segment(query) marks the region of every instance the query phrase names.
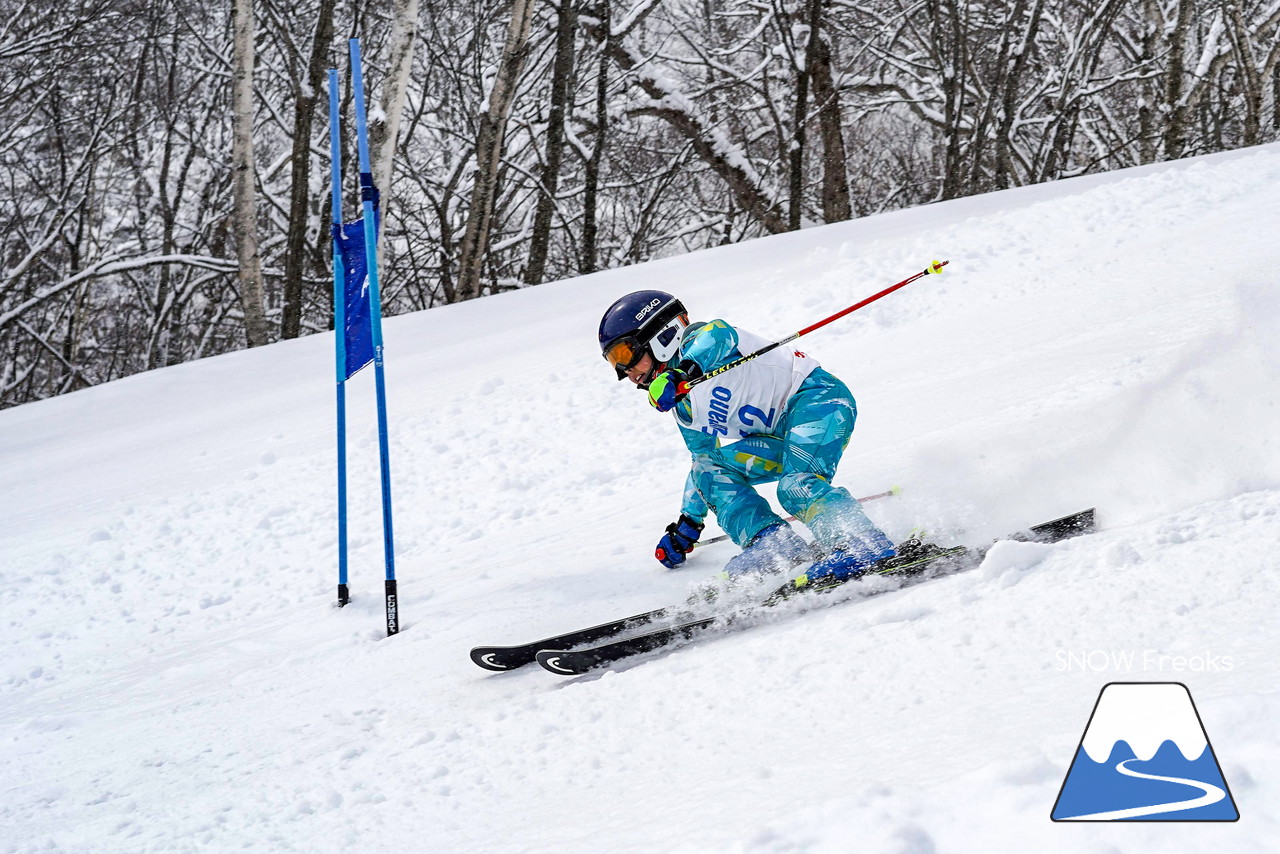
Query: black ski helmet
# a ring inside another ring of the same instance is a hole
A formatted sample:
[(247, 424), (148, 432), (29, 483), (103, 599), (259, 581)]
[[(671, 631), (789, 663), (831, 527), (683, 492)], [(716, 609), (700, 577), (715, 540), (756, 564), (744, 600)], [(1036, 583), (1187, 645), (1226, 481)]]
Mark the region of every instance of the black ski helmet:
[(615, 368), (619, 380), (624, 379), (629, 369), (635, 366), (646, 352), (653, 358), (654, 366), (639, 383), (640, 387), (647, 387), (652, 378), (668, 364), (678, 351), (683, 330), (688, 324), (687, 311), (679, 299), (668, 293), (656, 290), (642, 290), (625, 295), (611, 305), (602, 318), (598, 334), (602, 355)]

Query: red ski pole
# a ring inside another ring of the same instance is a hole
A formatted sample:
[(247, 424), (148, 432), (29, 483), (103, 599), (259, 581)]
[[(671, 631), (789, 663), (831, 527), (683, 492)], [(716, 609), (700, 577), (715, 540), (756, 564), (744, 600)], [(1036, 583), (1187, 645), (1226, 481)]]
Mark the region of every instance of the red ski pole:
[(949, 261), (935, 261), (923, 270), (867, 298), (780, 340), (691, 380), (683, 381), (676, 387), (679, 395), (686, 395), (691, 388), (714, 377), (724, 373), (850, 314), (929, 274), (940, 274)]

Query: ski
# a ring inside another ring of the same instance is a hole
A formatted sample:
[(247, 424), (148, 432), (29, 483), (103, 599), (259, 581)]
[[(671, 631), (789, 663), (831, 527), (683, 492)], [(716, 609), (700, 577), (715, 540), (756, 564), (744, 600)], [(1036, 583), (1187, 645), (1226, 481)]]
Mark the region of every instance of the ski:
[(564, 675), (580, 675), (600, 666), (667, 646), (682, 640), (688, 640), (718, 622), (729, 622), (718, 617), (704, 617), (667, 628), (579, 650), (559, 650), (545, 649), (536, 653), (536, 660), (544, 668), (551, 672)]
[[(978, 549), (969, 549), (965, 547), (953, 547), (929, 554), (917, 560), (904, 562), (899, 558), (892, 558), (874, 566), (862, 574), (842, 579), (821, 578), (810, 583), (804, 575), (779, 587), (764, 600), (764, 605), (773, 605), (801, 593), (824, 592), (853, 580), (880, 575), (918, 575), (934, 568), (937, 562), (945, 558), (952, 558), (947, 564), (965, 563), (975, 565), (980, 564), (990, 546)], [(1003, 540), (1052, 543), (1093, 531), (1095, 527), (1095, 508), (1090, 508), (1005, 536)]]
[(498, 672), (512, 670), (535, 662), (537, 652), (545, 649), (562, 648), (592, 644), (631, 630), (643, 627), (670, 615), (678, 614), (678, 609), (662, 608), (587, 628), (523, 644), (511, 646), (482, 646), (473, 648), (470, 652), (471, 661), (485, 669)]
[[(691, 638), (718, 623), (726, 628), (753, 613), (755, 608), (742, 612), (694, 618), (664, 628), (577, 650), (544, 648), (536, 653), (537, 662), (549, 671), (564, 675), (579, 675), (600, 666), (655, 650)], [(935, 577), (946, 572), (929, 572), (937, 569), (937, 564), (947, 565), (948, 569), (971, 552), (966, 546), (944, 549), (913, 561), (881, 569), (873, 569), (856, 577), (881, 576), (908, 576), (920, 581), (925, 577)], [(801, 593), (808, 595), (827, 593), (846, 582), (818, 582), (799, 585), (792, 581), (776, 590), (759, 603), (759, 607), (771, 607)]]
[[(641, 628), (669, 617), (677, 619), (690, 616), (690, 612), (684, 609), (667, 607), (635, 615), (588, 628), (546, 638), (523, 644), (507, 646), (478, 646), (469, 651), (471, 660), (480, 667), (495, 672), (503, 672), (520, 668), (535, 662), (537, 652), (546, 649), (562, 649), (596, 643), (626, 632)], [(864, 502), (897, 495), (902, 490), (897, 485), (889, 490), (859, 499)], [(727, 534), (701, 542), (703, 546), (726, 539)]]
[[(577, 650), (545, 647), (536, 652), (536, 660), (545, 670), (562, 675), (579, 675), (605, 665), (691, 639), (717, 624), (728, 627), (754, 612), (749, 610), (744, 613), (693, 619), (660, 629)], [(760, 608), (771, 607), (799, 595), (825, 594), (851, 581), (877, 576), (903, 576), (903, 584), (885, 590), (868, 593), (890, 592), (921, 581), (952, 574), (979, 565), (989, 548), (952, 547), (937, 550), (914, 560), (896, 562), (891, 558), (878, 568), (837, 582), (789, 582), (779, 587), (759, 604)], [(1003, 539), (1051, 543), (1092, 532), (1095, 528), (1095, 510), (1091, 508), (1019, 532)]]

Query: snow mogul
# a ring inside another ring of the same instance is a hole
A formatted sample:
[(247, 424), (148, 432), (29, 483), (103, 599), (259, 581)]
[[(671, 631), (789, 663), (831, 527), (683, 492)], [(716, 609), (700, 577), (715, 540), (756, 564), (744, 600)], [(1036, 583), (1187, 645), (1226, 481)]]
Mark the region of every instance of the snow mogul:
[[(749, 574), (781, 572), (812, 562), (801, 583), (823, 578), (833, 582), (862, 573), (875, 562), (895, 556), (894, 544), (869, 518), (851, 492), (831, 482), (852, 435), (858, 410), (848, 387), (802, 351), (780, 347), (682, 391), (681, 383), (694, 380), (769, 344), (766, 340), (720, 319), (692, 324), (681, 300), (661, 290), (640, 290), (621, 297), (607, 309), (598, 328), (601, 351), (620, 379), (630, 380), (659, 412), (672, 412), (692, 460), (678, 520), (668, 525), (656, 548), (655, 557), (667, 568), (680, 566), (701, 535), (708, 512), (715, 512), (719, 525), (742, 550), (724, 568), (730, 580)], [(808, 527), (815, 540), (812, 547), (755, 491), (758, 485), (775, 482), (781, 507)]]

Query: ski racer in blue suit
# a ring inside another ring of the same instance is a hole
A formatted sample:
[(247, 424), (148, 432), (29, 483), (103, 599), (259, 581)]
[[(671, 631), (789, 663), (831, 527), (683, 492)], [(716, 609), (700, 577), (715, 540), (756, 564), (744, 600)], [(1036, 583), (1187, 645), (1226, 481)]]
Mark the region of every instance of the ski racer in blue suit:
[[(723, 320), (691, 324), (683, 304), (668, 292), (645, 290), (626, 295), (615, 302), (602, 317), (599, 334), (601, 350), (618, 375), (645, 390), (654, 408), (673, 413), (692, 459), (679, 519), (668, 527), (654, 554), (667, 567), (679, 566), (698, 539), (709, 511), (714, 512), (721, 527), (743, 550), (724, 567), (729, 576), (784, 570), (816, 560), (806, 574), (810, 580), (825, 576), (848, 577), (865, 571), (872, 563), (895, 555), (893, 544), (867, 516), (856, 498), (831, 482), (851, 437), (857, 414), (855, 400), (846, 385), (803, 352), (780, 347), (680, 393), (680, 383), (707, 374), (770, 343)], [(776, 513), (754, 487), (777, 481), (777, 496), (784, 510), (804, 523), (814, 535), (814, 549)]]

